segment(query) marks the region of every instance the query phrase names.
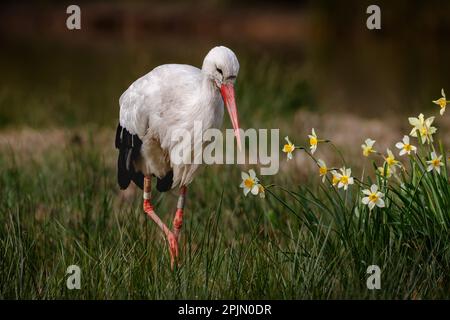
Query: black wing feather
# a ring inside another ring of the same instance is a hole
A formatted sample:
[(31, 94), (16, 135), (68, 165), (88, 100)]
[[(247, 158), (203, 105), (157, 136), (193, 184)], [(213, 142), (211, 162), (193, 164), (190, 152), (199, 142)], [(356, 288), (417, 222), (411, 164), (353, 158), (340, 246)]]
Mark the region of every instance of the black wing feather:
[(126, 189), (132, 180), (138, 187), (143, 188), (144, 175), (140, 172), (137, 172), (134, 167), (134, 161), (138, 158), (142, 144), (142, 142), (137, 135), (133, 135), (125, 128), (119, 124), (116, 131), (115, 145), (119, 152), (118, 160), (117, 164), (118, 172), (117, 178), (120, 189)]
[[(134, 165), (134, 161), (139, 157), (142, 144), (142, 142), (137, 135), (133, 135), (125, 128), (119, 124), (116, 131), (115, 145), (119, 152), (117, 165), (118, 171), (117, 179), (118, 177), (118, 183), (121, 189), (126, 189), (132, 180), (139, 188), (143, 189), (144, 179), (143, 173), (135, 170)], [(162, 178), (157, 178), (157, 183), (156, 187), (159, 192), (165, 192), (171, 189), (173, 182), (173, 171), (171, 170)]]
[(156, 187), (159, 192), (165, 192), (170, 190), (172, 186), (173, 182), (173, 172), (172, 170), (166, 174), (163, 178), (157, 178), (157, 183)]

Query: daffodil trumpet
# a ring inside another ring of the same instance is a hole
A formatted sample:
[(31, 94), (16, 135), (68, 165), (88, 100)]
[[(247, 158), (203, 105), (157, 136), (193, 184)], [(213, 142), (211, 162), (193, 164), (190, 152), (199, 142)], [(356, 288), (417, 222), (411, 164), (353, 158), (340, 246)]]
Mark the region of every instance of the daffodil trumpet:
[(446, 96), (444, 90), (445, 89), (441, 89), (441, 95), (443, 96), (438, 99), (433, 101), (432, 102), (440, 107), (440, 114), (442, 117), (445, 112), (447, 104), (448, 103), (450, 102), (449, 100), (446, 100)]

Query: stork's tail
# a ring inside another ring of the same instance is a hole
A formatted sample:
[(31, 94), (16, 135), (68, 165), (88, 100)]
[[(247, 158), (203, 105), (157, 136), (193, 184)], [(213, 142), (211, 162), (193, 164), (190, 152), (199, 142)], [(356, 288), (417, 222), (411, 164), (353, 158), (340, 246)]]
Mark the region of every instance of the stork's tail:
[(144, 176), (141, 172), (137, 172), (134, 167), (134, 160), (136, 160), (139, 155), (142, 143), (140, 139), (137, 135), (133, 135), (125, 128), (124, 128), (119, 124), (116, 131), (115, 145), (119, 152), (118, 160), (117, 164), (118, 174), (117, 176), (119, 185), (121, 189), (126, 189), (132, 180), (139, 188), (143, 189)]

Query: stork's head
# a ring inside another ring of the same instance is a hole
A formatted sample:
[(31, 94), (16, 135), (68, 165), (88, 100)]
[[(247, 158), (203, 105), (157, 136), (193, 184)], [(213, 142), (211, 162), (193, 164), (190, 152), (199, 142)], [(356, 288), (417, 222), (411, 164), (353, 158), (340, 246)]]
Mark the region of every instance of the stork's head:
[(202, 72), (210, 79), (220, 92), (228, 111), (233, 126), (239, 149), (241, 148), (241, 143), (239, 129), (239, 124), (234, 94), (234, 84), (239, 71), (239, 63), (235, 54), (229, 49), (223, 46), (217, 46), (210, 50), (203, 61)]

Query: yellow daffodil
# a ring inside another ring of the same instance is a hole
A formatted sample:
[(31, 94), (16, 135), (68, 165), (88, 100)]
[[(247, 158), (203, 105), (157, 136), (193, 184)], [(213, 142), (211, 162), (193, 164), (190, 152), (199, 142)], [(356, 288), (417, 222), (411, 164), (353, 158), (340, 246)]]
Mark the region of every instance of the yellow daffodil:
[(399, 149), (400, 149), (399, 155), (402, 156), (405, 154), (411, 155), (411, 152), (416, 152), (417, 148), (414, 146), (410, 144), (410, 141), (409, 136), (405, 135), (402, 142), (398, 142), (395, 146)]
[(369, 210), (372, 210), (375, 206), (380, 207), (380, 208), (385, 207), (385, 203), (383, 199), (384, 195), (384, 194), (378, 191), (378, 187), (376, 184), (372, 184), (372, 186), (368, 189), (362, 190), (362, 193), (367, 196), (362, 198), (362, 203), (369, 206)]
[(409, 122), (413, 127), (412, 132), (411, 130), (410, 136), (415, 137), (417, 137), (417, 132), (419, 132), (421, 139), (422, 143), (429, 142), (427, 143), (433, 142), (433, 140), (432, 136), (437, 130), (436, 128), (432, 126), (433, 120), (434, 122), (434, 117), (430, 117), (425, 120), (423, 114), (421, 113), (418, 117), (418, 118), (411, 117), (409, 118)]
[(283, 152), (287, 154), (287, 159), (289, 160), (293, 158), (292, 154), (295, 149), (295, 145), (292, 143), (290, 141), (288, 136), (286, 136), (285, 139), (287, 142), (287, 144), (285, 144), (282, 150)]
[(440, 115), (442, 116), (444, 114), (448, 100), (447, 102), (446, 97), (444, 90), (445, 89), (441, 89), (441, 93), (442, 97), (436, 100), (432, 101), (434, 103), (440, 107)]
[(361, 146), (363, 150), (363, 155), (367, 157), (371, 154), (369, 153), (373, 153), (377, 152), (373, 149), (373, 145), (374, 145), (376, 141), (369, 138), (365, 140), (365, 144), (362, 144)]
[(387, 149), (387, 157), (385, 157), (385, 162), (391, 170), (395, 172), (395, 167), (401, 167), (401, 166), (398, 160), (396, 160), (394, 155), (390, 149)]
[(339, 174), (336, 170), (332, 170), (331, 172), (332, 176), (332, 185), (335, 186), (339, 183), (340, 179)]
[(317, 148), (317, 147), (319, 140), (315, 132), (314, 128), (312, 128), (312, 134), (307, 136), (310, 138), (309, 139), (311, 154), (314, 154)]
[(323, 160), (319, 159), (318, 159), (317, 163), (319, 167), (319, 174), (322, 178), (322, 182), (325, 182), (327, 171), (328, 173), (328, 169), (325, 162)]
[(386, 169), (386, 174), (385, 171), (384, 167), (378, 167), (377, 169), (382, 177), (389, 178), (390, 178), (392, 174), (391, 169), (388, 165)]
[(261, 198), (265, 198), (265, 188), (260, 184), (258, 184), (259, 194)]
[(442, 155), (441, 155), (438, 157), (434, 151), (431, 154), (431, 160), (427, 161), (427, 164), (429, 164), (427, 171), (429, 172), (433, 170), (437, 171), (439, 175), (440, 173), (440, 167), (444, 165), (442, 162)]
[(250, 169), (248, 175), (245, 171), (241, 173), (242, 182), (240, 186), (243, 190), (245, 197), (250, 191), (253, 195), (257, 195), (260, 191), (258, 181), (259, 183), (259, 180), (256, 176), (254, 169)]
[(347, 190), (349, 185), (350, 185), (354, 184), (354, 180), (352, 176), (351, 178), (351, 170), (352, 169), (343, 167), (343, 168), (340, 169), (340, 173), (336, 174), (339, 179), (338, 188), (344, 188), (344, 190)]

